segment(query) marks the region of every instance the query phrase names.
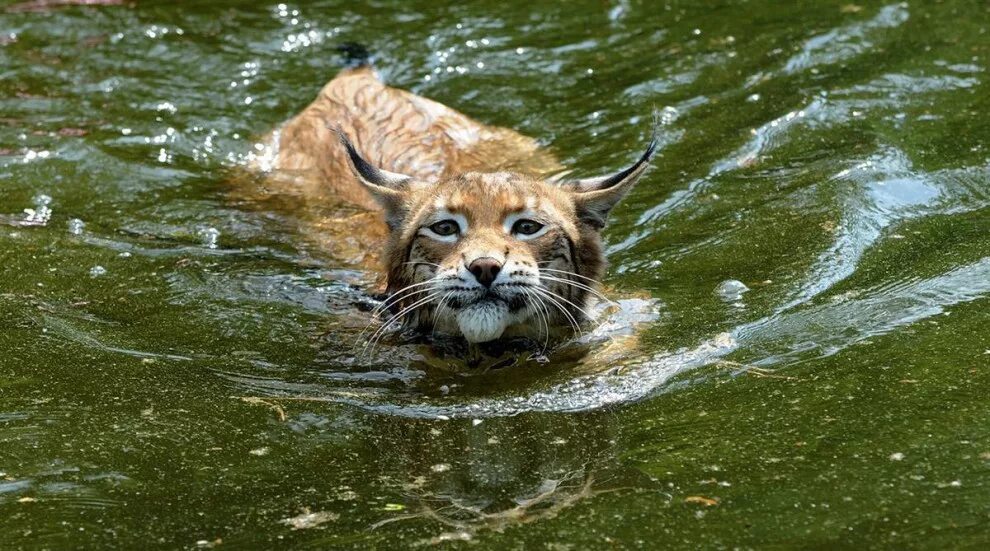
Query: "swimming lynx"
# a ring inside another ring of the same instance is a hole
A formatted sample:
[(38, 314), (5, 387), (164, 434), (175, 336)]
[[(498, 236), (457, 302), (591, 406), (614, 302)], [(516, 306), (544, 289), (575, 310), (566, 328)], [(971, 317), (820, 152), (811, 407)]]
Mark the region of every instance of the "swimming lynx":
[(540, 338), (581, 325), (587, 319), (589, 302), (595, 295), (606, 265), (600, 234), (611, 210), (631, 189), (649, 165), (657, 146), (655, 137), (633, 165), (613, 175), (586, 179), (545, 178), (548, 173), (562, 170), (550, 154), (540, 149), (535, 141), (508, 129), (483, 125), (446, 106), (402, 90), (385, 86), (368, 63), (343, 71), (323, 88), (316, 100), (277, 132), (273, 168), (292, 179), (292, 185), (313, 188), (318, 193), (366, 210), (352, 219), (348, 231), (383, 240), (374, 256), (386, 278), (386, 308), (404, 327), (461, 336), (473, 344), (511, 336)]

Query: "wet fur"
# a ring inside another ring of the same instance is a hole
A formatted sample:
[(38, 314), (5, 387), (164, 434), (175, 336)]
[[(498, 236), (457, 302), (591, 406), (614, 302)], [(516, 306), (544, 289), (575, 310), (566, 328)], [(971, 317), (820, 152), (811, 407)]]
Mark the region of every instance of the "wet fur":
[[(539, 269), (542, 263), (552, 263), (542, 266), (577, 274), (576, 282), (586, 278), (597, 282), (604, 273), (605, 265), (600, 234), (594, 226), (579, 219), (566, 190), (559, 186), (548, 185), (539, 180), (515, 174), (498, 173), (492, 174), (468, 173), (442, 180), (420, 198), (408, 200), (415, 214), (406, 220), (405, 228), (391, 233), (386, 249), (386, 264), (389, 268), (387, 293), (392, 296), (408, 286), (434, 276), (437, 270), (432, 265), (471, 255), (472, 251), (500, 249), (510, 258), (522, 256), (521, 265), (527, 269)], [(468, 213), (472, 222), (490, 221), (483, 229), (489, 235), (475, 236), (465, 252), (451, 251), (449, 247), (439, 246), (414, 231), (429, 212), (429, 203), (438, 197), (454, 199), (449, 208)], [(563, 215), (558, 226), (534, 242), (520, 243), (502, 238), (497, 227), (506, 214), (523, 211), (527, 197), (551, 203)], [(546, 287), (573, 304), (561, 303), (566, 312), (553, 308), (547, 308), (549, 328), (543, 328), (534, 323), (523, 327), (510, 327), (512, 334), (537, 338), (546, 337), (543, 333), (568, 324), (567, 315), (579, 322), (585, 321), (584, 307), (588, 301), (588, 291), (559, 282), (547, 282)], [(457, 331), (448, 324), (438, 323), (435, 306), (429, 305), (418, 310), (416, 318), (409, 324), (428, 329), (435, 325), (447, 331)], [(390, 309), (395, 314), (412, 304), (418, 296), (407, 300), (398, 300)], [(506, 183), (499, 190), (493, 181), (504, 179)]]
[[(365, 262), (385, 274), (389, 310), (408, 328), (464, 335), (469, 341), (482, 341), (503, 336), (523, 336), (546, 339), (584, 321), (586, 307), (592, 294), (586, 287), (601, 279), (606, 267), (600, 234), (611, 208), (628, 192), (647, 166), (656, 147), (655, 139), (636, 164), (621, 172), (600, 178), (559, 182), (545, 180), (545, 175), (563, 168), (533, 140), (511, 130), (483, 125), (452, 109), (408, 92), (383, 85), (371, 67), (363, 66), (343, 71), (323, 88), (315, 101), (270, 137), (276, 152), (268, 186), (292, 194), (320, 198), (359, 211), (346, 219), (346, 240), (327, 240), (327, 247), (335, 247), (337, 241), (358, 242), (367, 237), (366, 251), (384, 251), (365, 255)], [(422, 229), (441, 206), (469, 221), (470, 232), (455, 243), (441, 243), (422, 234)], [(511, 271), (485, 296), (478, 295), (476, 282), (465, 274), (465, 266), (480, 255), (499, 258)], [(537, 211), (550, 229), (533, 240), (516, 239), (504, 230), (505, 218), (522, 212)], [(423, 294), (402, 296), (408, 286), (442, 278), (451, 296), (422, 303)], [(558, 297), (535, 305), (533, 282)], [(513, 276), (529, 282), (515, 293)], [(384, 235), (385, 247), (376, 242)]]

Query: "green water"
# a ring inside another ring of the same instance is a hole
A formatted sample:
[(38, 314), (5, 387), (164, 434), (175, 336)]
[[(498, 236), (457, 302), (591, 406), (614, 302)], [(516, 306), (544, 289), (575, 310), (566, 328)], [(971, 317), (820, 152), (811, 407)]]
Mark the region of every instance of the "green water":
[[(358, 548), (424, 544), (541, 549), (759, 547), (986, 548), (990, 543), (990, 202), (990, 9), (985, 2), (569, 2), (558, 7), (531, 3), (345, 2), (137, 2), (131, 5), (27, 11), (9, 1), (0, 17), (0, 548)], [(260, 136), (302, 108), (339, 69), (333, 46), (345, 40), (367, 44), (389, 82), (538, 138), (582, 175), (614, 170), (632, 160), (645, 142), (651, 110), (662, 112), (662, 155), (607, 229), (611, 266), (606, 282), (620, 293), (643, 291), (656, 299), (659, 317), (644, 332), (645, 347), (608, 371), (588, 371), (562, 359), (478, 374), (423, 369), (413, 348), (396, 345), (384, 356), (354, 359), (359, 274), (301, 237), (298, 211), (236, 198), (230, 184)], [(751, 288), (737, 300), (724, 300), (715, 290), (728, 279)]]

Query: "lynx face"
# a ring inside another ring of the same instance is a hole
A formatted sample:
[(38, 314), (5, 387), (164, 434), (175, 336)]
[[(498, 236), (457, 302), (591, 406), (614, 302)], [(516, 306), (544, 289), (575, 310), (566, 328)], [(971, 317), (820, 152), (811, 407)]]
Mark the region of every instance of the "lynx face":
[(628, 192), (647, 167), (656, 147), (655, 139), (636, 164), (615, 175), (571, 182), (550, 182), (515, 173), (465, 173), (433, 182), (421, 182), (406, 176), (377, 169), (362, 158), (344, 134), (339, 134), (359, 180), (384, 209), (390, 232), (386, 253), (389, 305), (394, 315), (409, 327), (461, 335), (469, 342), (490, 342), (508, 333), (541, 338), (562, 327), (576, 326), (585, 321), (588, 302), (605, 267), (600, 234), (611, 208)]

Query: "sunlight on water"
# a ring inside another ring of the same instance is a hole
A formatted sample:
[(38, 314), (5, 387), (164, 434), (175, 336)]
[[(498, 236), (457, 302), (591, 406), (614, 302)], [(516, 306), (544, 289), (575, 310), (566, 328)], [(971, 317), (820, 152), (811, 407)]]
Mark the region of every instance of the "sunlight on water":
[[(988, 300), (990, 293), (990, 129), (987, 125), (988, 8), (979, 2), (575, 3), (565, 9), (511, 2), (494, 11), (482, 4), (211, 1), (182, 7), (110, 0), (89, 3), (25, 0), (0, 8), (0, 256), (3, 260), (0, 404), (2, 548), (219, 547), (387, 547), (470, 542), (493, 548), (706, 547), (979, 547), (986, 543)], [(598, 175), (626, 165), (648, 138), (651, 113), (658, 118), (659, 153), (652, 169), (614, 214), (604, 235), (611, 264), (596, 321), (563, 343), (516, 341), (480, 347), (383, 328), (374, 347), (366, 339), (381, 328), (379, 275), (360, 266), (374, 251), (347, 246), (360, 224), (324, 189), (298, 187), (275, 167), (280, 125), (307, 105), (342, 66), (337, 46), (355, 41), (369, 48), (385, 81), (534, 138), (576, 176)]]

